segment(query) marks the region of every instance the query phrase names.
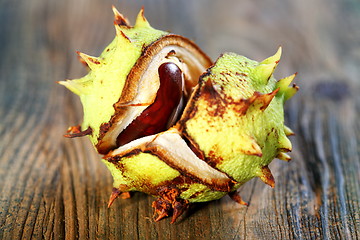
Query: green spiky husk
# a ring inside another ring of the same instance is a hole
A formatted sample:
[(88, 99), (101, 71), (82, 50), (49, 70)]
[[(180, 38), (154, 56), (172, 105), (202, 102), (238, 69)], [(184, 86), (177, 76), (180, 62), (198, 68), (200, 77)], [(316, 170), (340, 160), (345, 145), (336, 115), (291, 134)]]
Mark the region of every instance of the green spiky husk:
[(87, 63), (90, 69), (89, 73), (82, 78), (60, 82), (80, 97), (82, 103), (84, 114), (84, 118), (81, 127), (82, 131), (91, 127), (92, 133), (89, 137), (94, 146), (96, 145), (99, 137), (101, 124), (109, 122), (115, 111), (113, 106), (119, 99), (122, 93), (128, 75), (134, 65), (141, 55), (144, 49), (153, 42), (169, 33), (152, 28), (142, 15), (141, 11), (138, 16), (137, 21), (134, 27), (120, 26), (116, 25), (116, 38), (109, 44), (98, 58), (80, 55)]
[[(288, 87), (296, 74), (277, 81), (272, 75), (280, 59), (281, 48), (275, 55), (259, 62), (231, 53), (223, 54), (207, 72), (201, 76), (199, 81), (186, 105), (183, 115), (174, 128), (182, 139), (186, 139), (200, 155), (195, 161), (208, 164), (217, 173), (209, 176), (218, 176), (218, 172), (226, 177), (222, 184), (210, 181), (205, 181), (195, 174), (190, 174), (190, 170), (164, 159), (163, 153), (146, 148), (147, 144), (139, 145), (130, 152), (113, 157), (110, 151), (115, 145), (105, 148), (105, 152), (98, 151), (107, 155), (103, 161), (110, 171), (114, 179), (114, 188), (122, 192), (139, 191), (158, 196), (160, 187), (169, 187), (178, 189), (180, 193), (178, 197), (190, 202), (203, 202), (218, 199), (235, 190), (250, 179), (257, 177), (273, 187), (275, 182), (267, 165), (276, 157), (287, 161), (291, 158), (284, 153), (290, 151), (292, 147), (287, 135), (293, 134), (291, 130), (284, 125), (284, 115), (283, 104), (297, 92), (297, 86)], [(104, 123), (109, 123), (114, 115), (116, 105), (123, 94), (127, 79), (131, 71), (141, 72), (146, 70), (134, 67), (150, 44), (169, 34), (152, 28), (143, 16), (141, 9), (134, 27), (129, 27), (121, 14), (115, 13), (117, 19), (115, 39), (109, 44), (98, 58), (79, 53), (90, 69), (89, 73), (82, 78), (69, 81), (60, 82), (80, 97), (84, 111), (84, 120), (80, 129), (91, 129), (88, 133), (93, 145), (97, 145)], [(159, 84), (157, 80), (150, 83)], [(161, 151), (172, 151), (166, 148)], [(147, 90), (145, 86), (141, 91)]]
[[(205, 159), (211, 166), (227, 174), (236, 182), (229, 191), (234, 191), (244, 183), (255, 177), (259, 177), (266, 183), (273, 187), (273, 178), (267, 166), (279, 153), (291, 150), (291, 144), (286, 135), (284, 127), (284, 116), (283, 107), (287, 89), (282, 89), (278, 86), (283, 80), (277, 81), (272, 74), (277, 64), (268, 63), (269, 58), (260, 63), (235, 54), (230, 53), (222, 55), (208, 72), (200, 79), (198, 88), (194, 92), (177, 127), (184, 137), (194, 142), (200, 151), (204, 153)], [(141, 152), (134, 155), (124, 156), (116, 162), (106, 162), (115, 180), (114, 187), (127, 185), (129, 191), (140, 191), (155, 195), (158, 187), (172, 185), (182, 190), (180, 197), (191, 202), (201, 202), (219, 199), (228, 192), (216, 191), (201, 182), (189, 181), (189, 183), (179, 182), (179, 176), (186, 178), (186, 173), (180, 172), (165, 164), (167, 169), (155, 165), (164, 163), (160, 156)], [(136, 173), (123, 166), (133, 158), (137, 158), (139, 162), (131, 161), (131, 167)], [(280, 58), (279, 52), (275, 59), (270, 59), (274, 62)], [(153, 169), (158, 169), (157, 173), (152, 173)], [(150, 158), (153, 163), (149, 163)]]
[(201, 80), (198, 92), (194, 93), (193, 105), (188, 110), (184, 123), (184, 132), (192, 141), (197, 143), (200, 150), (204, 152), (205, 157), (210, 164), (221, 171), (226, 173), (239, 183), (243, 183), (255, 177), (262, 177), (264, 168), (284, 149), (291, 150), (291, 145), (284, 131), (284, 114), (283, 110), (284, 98), (284, 93), (279, 91), (276, 85), (276, 79), (272, 76), (272, 72), (264, 72), (262, 68), (266, 61), (259, 63), (242, 56), (231, 54), (224, 54)]

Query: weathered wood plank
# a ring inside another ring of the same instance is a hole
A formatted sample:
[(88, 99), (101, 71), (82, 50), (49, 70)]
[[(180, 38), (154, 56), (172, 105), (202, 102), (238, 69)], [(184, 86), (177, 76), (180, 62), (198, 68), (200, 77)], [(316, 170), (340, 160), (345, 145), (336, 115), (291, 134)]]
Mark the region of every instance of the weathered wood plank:
[[(142, 3), (131, 1), (71, 1), (18, 0), (0, 2), (0, 137), (0, 239), (265, 239), (359, 239), (360, 234), (360, 98), (356, 94), (359, 89), (359, 73), (360, 4), (352, 0), (342, 2), (319, 0), (287, 1), (192, 1), (186, 4), (173, 1), (153, 0)], [(152, 197), (136, 192), (131, 200), (117, 200), (109, 210), (107, 202), (111, 189), (112, 179), (87, 139), (65, 139), (61, 137), (67, 127), (81, 122), (82, 110), (77, 98), (54, 83), (59, 80), (80, 77), (85, 71), (76, 59), (75, 49), (97, 56), (113, 36), (111, 4), (115, 4), (132, 22), (142, 4), (145, 4), (146, 16), (154, 27), (170, 30), (193, 39), (214, 59), (223, 51), (234, 51), (259, 60), (273, 53), (280, 43), (284, 49), (284, 57), (275, 76), (281, 76), (299, 71), (298, 82), (302, 88), (298, 96), (288, 102), (286, 115), (287, 123), (297, 134), (292, 138), (294, 149), (291, 162), (274, 161), (270, 166), (276, 180), (276, 189), (269, 188), (256, 178), (238, 190), (242, 197), (250, 203), (249, 207), (240, 206), (226, 197), (218, 201), (194, 205), (176, 224), (170, 225), (168, 219), (155, 224), (152, 219)]]

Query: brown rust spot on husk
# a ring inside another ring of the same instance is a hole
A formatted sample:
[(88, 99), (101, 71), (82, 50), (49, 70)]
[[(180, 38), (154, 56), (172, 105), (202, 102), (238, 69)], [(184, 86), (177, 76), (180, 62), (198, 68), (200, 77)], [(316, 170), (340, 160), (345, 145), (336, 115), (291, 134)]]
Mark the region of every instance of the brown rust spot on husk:
[(113, 163), (117, 163), (121, 161), (121, 158), (126, 157), (130, 157), (138, 154), (142, 151), (139, 149), (130, 149), (127, 151), (125, 151), (121, 154), (116, 155), (112, 156), (112, 151), (107, 154), (102, 158), (106, 160), (109, 162)]
[(210, 79), (209, 79), (205, 82), (204, 86), (201, 89), (201, 96), (202, 100), (206, 101), (208, 105), (207, 112), (209, 116), (214, 117), (221, 117), (221, 119), (226, 111), (226, 103), (215, 89)]
[(275, 187), (275, 181), (273, 176), (268, 166), (264, 166), (263, 168), (262, 166), (261, 172), (259, 177), (262, 181), (268, 185), (273, 188)]
[(247, 202), (243, 201), (241, 197), (237, 191), (232, 191), (234, 192), (229, 192), (228, 194), (231, 199), (236, 202), (242, 205), (249, 206), (249, 204)]
[(108, 204), (108, 208), (110, 208), (114, 201), (119, 197), (123, 199), (129, 199), (131, 197), (130, 192), (127, 192), (127, 186), (122, 184), (118, 187), (120, 188), (113, 188), (112, 193), (110, 196)]
[(115, 17), (114, 24), (116, 25), (129, 27), (128, 22), (123, 16), (119, 15), (115, 15)]
[(210, 150), (207, 157), (206, 156), (206, 161), (211, 167), (215, 167), (223, 162), (225, 160), (222, 157), (217, 154), (216, 145), (215, 147), (214, 145), (213, 150)]
[(157, 189), (157, 196), (161, 196), (151, 204), (154, 209), (154, 215), (155, 221), (159, 221), (160, 220), (171, 215), (172, 215), (172, 218), (171, 223), (174, 223), (177, 219), (188, 207), (189, 203), (187, 200), (181, 199), (179, 198), (180, 194), (180, 190), (175, 187), (171, 186), (162, 186)]
[(68, 128), (67, 132), (68, 133), (64, 135), (64, 137), (68, 138), (83, 137), (81, 136), (91, 135), (93, 131), (91, 127), (89, 127), (85, 130), (83, 131), (82, 132), (80, 124), (76, 126), (72, 126)]
[(275, 89), (273, 92), (266, 94), (262, 94), (259, 98), (258, 97), (259, 101), (261, 101), (262, 105), (260, 108), (260, 110), (264, 111), (268, 106), (278, 92), (280, 88)]
[(111, 124), (107, 122), (108, 123), (104, 123), (100, 125), (100, 134), (104, 134), (103, 133), (108, 131), (111, 126)]

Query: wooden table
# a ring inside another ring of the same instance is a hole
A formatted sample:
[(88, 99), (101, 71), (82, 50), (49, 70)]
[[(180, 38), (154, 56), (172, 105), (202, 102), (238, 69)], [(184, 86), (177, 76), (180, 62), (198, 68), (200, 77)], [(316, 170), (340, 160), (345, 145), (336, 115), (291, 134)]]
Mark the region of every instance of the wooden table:
[[(143, 1), (77, 0), (48, 1), (44, 0), (1, 0), (0, 5), (0, 191), (0, 239), (235, 239), (360, 239), (360, 231), (360, 98), (358, 94), (360, 82), (360, 4), (356, 0), (338, 1), (327, 0), (235, 1), (176, 1), (154, 0)], [(286, 123), (297, 133), (292, 139), (294, 147), (292, 154), (293, 161), (287, 163), (276, 160), (270, 165), (276, 181), (276, 188), (272, 189), (255, 178), (240, 189), (241, 196), (250, 203), (249, 207), (240, 206), (226, 197), (218, 201), (194, 205), (176, 224), (169, 225), (169, 218), (155, 224), (152, 219), (151, 197), (137, 192), (131, 200), (117, 200), (109, 210), (107, 204), (113, 180), (86, 138), (72, 140), (61, 137), (68, 127), (82, 122), (82, 109), (78, 98), (54, 81), (83, 76), (85, 69), (77, 62), (75, 50), (98, 56), (115, 35), (112, 23), (112, 3), (133, 22), (141, 4), (145, 5), (145, 14), (154, 27), (184, 35), (193, 40), (214, 59), (223, 51), (232, 51), (260, 60), (273, 54), (279, 45), (283, 45), (283, 58), (274, 76), (278, 78), (299, 72), (296, 82), (302, 87), (298, 95), (288, 102), (286, 110)]]

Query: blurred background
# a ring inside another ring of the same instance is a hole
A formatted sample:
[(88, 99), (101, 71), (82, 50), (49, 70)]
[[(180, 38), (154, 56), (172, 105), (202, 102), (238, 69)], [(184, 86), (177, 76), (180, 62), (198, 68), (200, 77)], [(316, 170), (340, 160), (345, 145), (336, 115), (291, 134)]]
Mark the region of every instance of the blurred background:
[[(303, 87), (308, 87), (320, 81), (345, 82), (354, 85), (359, 85), (360, 45), (360, 4), (355, 0), (267, 0), (247, 0), (239, 1), (235, 0), (213, 1), (209, 0), (187, 1), (171, 1), (159, 0), (133, 1), (95, 0), (91, 2), (84, 0), (73, 2), (68, 0), (60, 1), (35, 0), (28, 2), (19, 0), (15, 1), (1, 0), (0, 4), (1, 24), (0, 48), (2, 55), (7, 57), (1, 60), (1, 67), (16, 70), (20, 66), (19, 62), (29, 61), (27, 73), (36, 71), (40, 61), (45, 59), (49, 65), (46, 71), (61, 71), (54, 80), (77, 77), (82, 74), (81, 66), (72, 62), (65, 67), (60, 66), (65, 62), (76, 61), (75, 49), (93, 55), (99, 55), (103, 48), (114, 38), (111, 5), (114, 5), (133, 23), (141, 6), (145, 6), (145, 14), (153, 27), (185, 36), (193, 40), (214, 60), (223, 52), (230, 51), (245, 55), (256, 60), (260, 60), (274, 53), (279, 45), (283, 47), (283, 56), (275, 76), (282, 76), (298, 72), (298, 83)], [(10, 89), (14, 88), (12, 80), (8, 82)], [(8, 79), (3, 73), (1, 80)], [(47, 81), (43, 84), (51, 84), (54, 82)]]
[[(232, 239), (255, 239), (318, 238), (331, 239), (359, 237), (360, 162), (359, 157), (359, 122), (360, 98), (358, 94), (360, 83), (360, 2), (356, 0), (200, 0), (193, 1), (167, 0), (126, 1), (118, 0), (30, 0), (0, 0), (0, 224), (0, 239), (40, 238), (53, 239), (118, 238), (126, 236), (130, 239), (163, 238)], [(222, 53), (231, 51), (259, 61), (275, 53), (279, 46), (283, 46), (283, 55), (275, 74), (278, 79), (298, 72), (295, 82), (300, 86), (300, 92), (287, 104), (286, 121), (298, 134), (292, 140), (294, 144), (293, 160), (290, 164), (277, 162), (271, 165), (278, 187), (271, 189), (253, 180), (241, 190), (245, 200), (250, 202), (250, 208), (239, 207), (227, 198), (206, 205), (199, 205), (180, 225), (171, 225), (166, 221), (156, 224), (152, 223), (151, 198), (138, 193), (131, 202), (118, 201), (109, 211), (105, 206), (111, 189), (112, 179), (87, 139), (63, 140), (62, 135), (68, 126), (82, 123), (82, 110), (79, 99), (55, 82), (60, 80), (82, 77), (87, 71), (77, 59), (76, 50), (92, 55), (98, 56), (115, 35), (111, 5), (113, 5), (133, 23), (141, 7), (145, 6), (145, 16), (153, 27), (182, 35), (194, 41), (214, 60)]]
[[(57, 41), (67, 45), (73, 42), (74, 49), (80, 49), (94, 55), (98, 55), (106, 44), (112, 40), (113, 34), (111, 23), (112, 18), (109, 4), (114, 4), (133, 24), (140, 7), (145, 6), (145, 14), (152, 26), (185, 36), (193, 40), (207, 53), (215, 60), (222, 52), (231, 51), (259, 60), (271, 55), (275, 52), (279, 45), (283, 46), (284, 52), (281, 65), (276, 73), (280, 76), (298, 71), (302, 86), (307, 86), (319, 81), (344, 81), (354, 84), (359, 84), (360, 46), (360, 4), (354, 0), (318, 0), (312, 1), (308, 0), (300, 1), (277, 0), (213, 1), (204, 0), (194, 1), (175, 1), (153, 0), (151, 1), (103, 1), (95, 10), (85, 1), (78, 1), (74, 4), (68, 4), (66, 9), (59, 10), (56, 4), (51, 5), (58, 14), (63, 14), (64, 22), (50, 22), (48, 26), (53, 31), (64, 31), (51, 34), (57, 37)], [(103, 33), (96, 36), (94, 29), (101, 28)], [(72, 27), (75, 24), (82, 28), (75, 32)], [(66, 36), (62, 36), (66, 31), (70, 33)], [(62, 45), (56, 44), (57, 48)]]

